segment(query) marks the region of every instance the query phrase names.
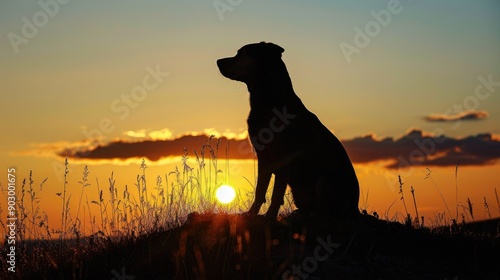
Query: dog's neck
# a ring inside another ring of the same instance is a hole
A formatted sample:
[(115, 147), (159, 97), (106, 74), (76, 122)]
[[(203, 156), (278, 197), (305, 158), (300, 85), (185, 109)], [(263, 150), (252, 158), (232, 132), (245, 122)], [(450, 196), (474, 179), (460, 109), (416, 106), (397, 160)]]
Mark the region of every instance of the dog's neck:
[(247, 87), (250, 94), (250, 104), (252, 109), (263, 109), (267, 108), (270, 109), (289, 105), (294, 106), (303, 104), (294, 91), (291, 80), (286, 70), (271, 72), (260, 77), (255, 82), (247, 83)]

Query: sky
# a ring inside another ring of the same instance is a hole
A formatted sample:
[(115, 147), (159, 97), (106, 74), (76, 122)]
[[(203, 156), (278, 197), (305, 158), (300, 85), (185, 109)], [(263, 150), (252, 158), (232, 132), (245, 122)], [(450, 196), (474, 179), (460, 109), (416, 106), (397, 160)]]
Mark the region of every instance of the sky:
[[(247, 1), (243, 0), (189, 1), (41, 1), (3, 1), (0, 5), (0, 82), (2, 86), (0, 156), (2, 188), (7, 186), (7, 168), (15, 167), (19, 182), (32, 171), (36, 185), (45, 180), (41, 203), (51, 216), (62, 211), (52, 205), (61, 199), (54, 194), (61, 191), (64, 159), (68, 157), (70, 185), (78, 185), (84, 165), (88, 165), (92, 180), (106, 181), (112, 171), (120, 187), (133, 184), (142, 159), (146, 160), (151, 176), (166, 174), (180, 164), (184, 147), (192, 160), (211, 135), (221, 138), (221, 153), (230, 160), (225, 178), (237, 187), (246, 188), (255, 178), (254, 158), (246, 139), (246, 117), (250, 109), (246, 85), (223, 78), (216, 66), (217, 59), (234, 55), (242, 45), (261, 41), (272, 42), (284, 47), (283, 59), (291, 76), (295, 91), (305, 104), (344, 144), (356, 168), (362, 192), (360, 207), (379, 212), (401, 212), (398, 175), (402, 177), (406, 194), (414, 186), (421, 212), (431, 217), (446, 210), (445, 201), (451, 212), (470, 197), (477, 210), (477, 218), (487, 218), (484, 199), (489, 203), (491, 216), (500, 216), (494, 189), (500, 189), (500, 11), (500, 3), (494, 0), (486, 1)], [(1, 198), (0, 206), (5, 210), (5, 199)]]

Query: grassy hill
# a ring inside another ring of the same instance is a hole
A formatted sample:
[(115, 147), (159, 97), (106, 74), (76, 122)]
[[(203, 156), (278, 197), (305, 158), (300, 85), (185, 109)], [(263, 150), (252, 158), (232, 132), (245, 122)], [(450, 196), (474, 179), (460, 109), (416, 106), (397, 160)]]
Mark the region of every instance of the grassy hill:
[(77, 242), (67, 242), (61, 246), (58, 242), (26, 246), (17, 276), (24, 279), (224, 279), (472, 279), (500, 279), (499, 219), (467, 225), (461, 225), (456, 228), (416, 229), (394, 222), (383, 221), (368, 215), (363, 215), (351, 224), (341, 226), (295, 214), (282, 218), (275, 222), (267, 222), (262, 217), (250, 218), (241, 215), (191, 213), (183, 225), (166, 231), (159, 230), (142, 236), (114, 238), (96, 235)]

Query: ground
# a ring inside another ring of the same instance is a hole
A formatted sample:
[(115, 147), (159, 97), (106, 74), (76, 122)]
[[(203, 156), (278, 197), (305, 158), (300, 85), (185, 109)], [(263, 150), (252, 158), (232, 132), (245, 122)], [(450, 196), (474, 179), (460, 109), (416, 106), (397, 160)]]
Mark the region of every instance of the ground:
[(69, 256), (64, 264), (50, 264), (31, 273), (24, 273), (22, 278), (43, 279), (198, 279), (440, 279), (500, 279), (500, 251), (498, 227), (500, 220), (490, 223), (488, 228), (473, 226), (477, 231), (460, 227), (453, 231), (448, 227), (437, 230), (415, 229), (398, 223), (379, 220), (369, 215), (361, 215), (359, 221), (341, 225), (294, 214), (269, 223), (262, 217), (251, 218), (241, 215), (191, 213), (183, 226), (164, 231), (159, 231), (143, 236), (116, 241), (111, 241), (103, 237), (92, 241), (99, 250), (91, 254), (83, 254), (77, 248), (75, 254), (82, 257)]

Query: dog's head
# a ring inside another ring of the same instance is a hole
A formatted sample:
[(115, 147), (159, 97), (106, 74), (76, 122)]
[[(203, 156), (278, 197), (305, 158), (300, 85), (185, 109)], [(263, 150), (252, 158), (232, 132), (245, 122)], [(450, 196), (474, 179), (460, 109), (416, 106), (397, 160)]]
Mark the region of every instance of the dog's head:
[(259, 42), (261, 43), (248, 44), (239, 49), (235, 57), (224, 58), (217, 60), (217, 64), (222, 75), (230, 79), (246, 83), (247, 85), (255, 81), (270, 71), (282, 62), (281, 59), (281, 55), (285, 50), (281, 47), (273, 43)]

